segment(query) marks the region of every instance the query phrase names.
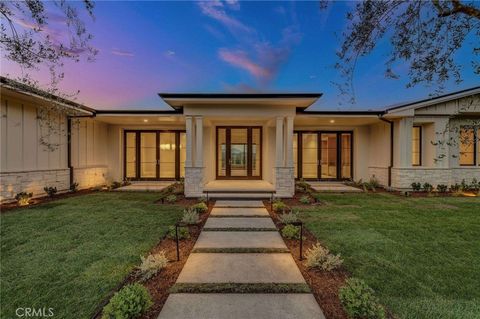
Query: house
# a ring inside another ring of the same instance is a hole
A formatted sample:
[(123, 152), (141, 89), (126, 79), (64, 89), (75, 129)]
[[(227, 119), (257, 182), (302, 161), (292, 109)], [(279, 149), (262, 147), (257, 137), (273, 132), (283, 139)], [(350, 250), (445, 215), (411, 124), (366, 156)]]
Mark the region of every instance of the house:
[[(480, 146), (474, 137), (480, 133), (473, 128), (472, 123), (480, 124), (480, 87), (375, 111), (308, 111), (310, 107), (322, 94), (285, 93), (277, 94), (176, 94), (162, 93), (158, 96), (171, 106), (172, 110), (96, 110), (1, 77), (1, 156), (0, 160), (1, 200), (11, 200), (17, 192), (28, 191), (41, 196), (44, 186), (55, 186), (60, 190), (67, 189), (74, 181), (84, 188), (127, 179), (134, 181), (153, 181), (185, 179), (185, 192), (188, 197), (199, 197), (214, 184), (228, 188), (273, 189), (280, 198), (293, 196), (295, 179), (327, 181), (365, 180), (375, 177), (380, 184), (398, 189), (409, 189), (412, 182), (450, 185), (474, 178), (480, 179)], [(55, 114), (41, 110), (53, 103), (69, 111)]]

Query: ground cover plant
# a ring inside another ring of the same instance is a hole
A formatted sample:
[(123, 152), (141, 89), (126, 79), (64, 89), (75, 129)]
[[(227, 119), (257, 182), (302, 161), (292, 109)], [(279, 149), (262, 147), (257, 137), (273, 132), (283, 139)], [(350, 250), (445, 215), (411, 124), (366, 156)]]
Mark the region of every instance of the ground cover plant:
[(165, 206), (154, 204), (159, 194), (151, 193), (102, 192), (56, 200), (32, 207), (16, 209), (1, 216), (1, 243), (0, 276), (2, 281), (0, 295), (2, 302), (0, 318), (14, 318), (16, 307), (52, 307), (56, 318), (70, 318), (73, 312), (77, 318), (87, 318), (92, 314), (100, 301), (130, 273), (139, 262), (139, 255), (145, 255), (165, 234), (169, 226), (180, 220), (183, 208), (171, 205)]
[(372, 287), (381, 304), (400, 318), (476, 318), (480, 312), (480, 291), (477, 286), (480, 275), (480, 268), (474, 266), (480, 264), (480, 241), (480, 225), (478, 217), (479, 197), (404, 197), (381, 192), (365, 194), (321, 194), (326, 205), (309, 207), (301, 206), (293, 208), (300, 210), (300, 217), (308, 229), (323, 245), (342, 255), (343, 265), (352, 275), (365, 281), (368, 286)]

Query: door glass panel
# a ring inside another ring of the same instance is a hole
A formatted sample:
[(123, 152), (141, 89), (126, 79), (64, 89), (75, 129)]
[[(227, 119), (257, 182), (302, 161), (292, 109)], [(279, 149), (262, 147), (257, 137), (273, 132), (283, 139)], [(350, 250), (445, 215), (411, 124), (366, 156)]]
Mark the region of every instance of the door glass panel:
[(261, 174), (261, 132), (260, 128), (252, 128), (252, 176), (257, 177), (259, 177)]
[(175, 133), (167, 132), (169, 133), (160, 133), (159, 147), (160, 151), (160, 178), (175, 178)]
[(341, 136), (341, 178), (343, 178), (347, 179), (352, 178), (351, 173), (352, 172), (351, 167), (352, 163), (351, 154), (351, 142), (352, 144), (351, 138), (351, 134), (347, 133), (342, 133)]
[(318, 141), (316, 133), (308, 134), (310, 133), (302, 134), (302, 172), (303, 178), (318, 178)]
[(126, 135), (126, 155), (125, 153), (126, 161), (126, 178), (136, 178), (136, 133), (134, 132), (127, 132)]
[(294, 173), (294, 177), (297, 178), (298, 178), (298, 165), (297, 161), (298, 157), (298, 135), (299, 134), (295, 133), (293, 135), (293, 144), (292, 142), (293, 148), (293, 155)]
[(151, 133), (149, 132), (140, 132), (140, 157), (141, 161), (140, 166), (140, 178), (156, 178), (156, 170), (157, 166), (156, 157), (156, 132)]
[(330, 179), (337, 179), (337, 134), (332, 134), (326, 133), (321, 135), (321, 178)]
[(218, 156), (217, 160), (218, 166), (218, 173), (217, 171), (218, 176), (226, 177), (226, 165), (227, 167), (226, 158), (226, 147), (227, 149), (226, 140), (226, 129), (224, 128), (219, 128), (217, 133), (218, 143), (217, 148), (218, 148), (217, 152)]
[(180, 146), (179, 144), (180, 150), (180, 177), (183, 178), (185, 177), (185, 171), (186, 151), (186, 133), (182, 132), (180, 134)]
[(235, 129), (231, 128), (231, 144), (230, 148), (231, 152), (230, 166), (231, 170), (231, 176), (243, 177), (248, 175), (247, 166), (248, 145), (247, 136), (247, 129)]

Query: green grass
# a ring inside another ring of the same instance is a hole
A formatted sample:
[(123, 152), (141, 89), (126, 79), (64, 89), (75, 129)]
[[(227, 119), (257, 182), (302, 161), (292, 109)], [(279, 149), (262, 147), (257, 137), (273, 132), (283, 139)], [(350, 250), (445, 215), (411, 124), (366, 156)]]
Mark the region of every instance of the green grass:
[(88, 318), (102, 299), (106, 297), (109, 291), (118, 285), (134, 266), (139, 264), (141, 254), (148, 252), (165, 234), (168, 226), (173, 224), (181, 218), (182, 208), (174, 206), (163, 206), (152, 204), (159, 194), (149, 193), (116, 193), (112, 192), (86, 195), (59, 200), (39, 206), (10, 212), (1, 216), (1, 258), (0, 262), (1, 290), (1, 318), (16, 318), (15, 311), (17, 307), (53, 308), (54, 318)]
[(308, 285), (304, 283), (175, 283), (170, 289), (170, 293), (310, 293), (311, 291)]
[(480, 318), (480, 198), (463, 198), (459, 197), (439, 198), (405, 198), (384, 194), (353, 194), (349, 195), (321, 194), (327, 205), (301, 211), (300, 216), (307, 226), (332, 252), (341, 254), (345, 261), (344, 265), (356, 277), (363, 279), (374, 289), (381, 300), (394, 314), (401, 318), (456, 318), (461, 319)]

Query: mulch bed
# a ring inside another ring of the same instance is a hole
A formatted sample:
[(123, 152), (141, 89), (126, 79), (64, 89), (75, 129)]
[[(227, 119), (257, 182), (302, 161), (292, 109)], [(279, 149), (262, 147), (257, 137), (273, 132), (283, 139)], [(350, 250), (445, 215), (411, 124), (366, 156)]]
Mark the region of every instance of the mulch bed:
[[(175, 283), (186, 261), (192, 250), (209, 215), (214, 204), (213, 200), (209, 205), (209, 211), (200, 215), (200, 224), (193, 226), (189, 226), (190, 239), (179, 240), (180, 261), (177, 261), (176, 242), (174, 239), (164, 238), (149, 252), (153, 254), (163, 250), (170, 263), (156, 275), (147, 281), (142, 283), (149, 291), (154, 305), (139, 319), (152, 319), (157, 318), (170, 293), (169, 290)], [(97, 308), (96, 314), (91, 318), (101, 318), (101, 310), (105, 304), (109, 301), (111, 295), (125, 285), (133, 283), (138, 281), (135, 272), (131, 272), (127, 277), (117, 288), (112, 291), (110, 296), (103, 301)], [(183, 203), (181, 200), (174, 204), (177, 205), (184, 203), (196, 203), (199, 201), (184, 199)]]
[[(343, 267), (329, 272), (313, 269), (306, 268), (303, 261), (299, 260), (299, 248), (300, 244), (299, 240), (290, 240), (284, 238), (285, 243), (290, 250), (295, 261), (307, 283), (310, 287), (315, 298), (319, 304), (326, 318), (331, 319), (348, 319), (347, 315), (344, 311), (338, 296), (339, 288), (343, 286), (346, 280), (350, 275)], [(314, 235), (304, 228), (303, 231), (304, 238), (303, 243), (303, 255), (305, 256), (306, 250), (318, 242)], [(280, 221), (278, 215), (270, 209), (269, 203), (265, 202), (268, 211), (278, 229), (282, 229), (283, 225)], [(283, 201), (289, 205), (300, 206), (293, 203), (297, 203), (299, 198), (305, 194), (296, 194), (294, 198)], [(308, 205), (300, 204), (304, 206)]]
[(52, 197), (47, 196), (34, 198), (30, 199), (30, 204), (26, 206), (19, 206), (16, 201), (0, 204), (0, 211), (3, 215), (3, 213), (10, 212), (20, 208), (31, 208), (37, 206), (41, 204), (47, 203), (61, 199), (73, 197), (99, 192), (99, 190), (91, 189), (84, 189), (74, 192), (69, 192), (59, 193)]

